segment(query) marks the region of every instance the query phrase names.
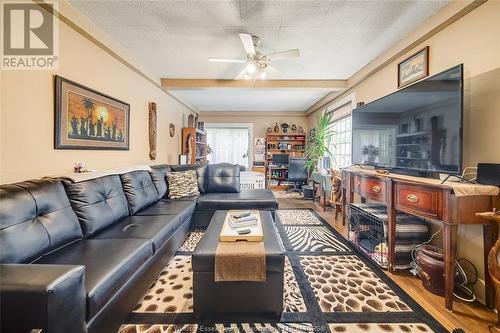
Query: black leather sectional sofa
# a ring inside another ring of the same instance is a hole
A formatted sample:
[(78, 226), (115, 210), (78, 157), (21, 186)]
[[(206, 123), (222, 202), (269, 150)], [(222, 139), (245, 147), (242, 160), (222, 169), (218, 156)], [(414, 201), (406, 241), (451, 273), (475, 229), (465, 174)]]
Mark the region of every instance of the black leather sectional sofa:
[[(118, 175), (110, 175), (79, 182), (49, 178), (22, 182), (0, 186), (0, 282), (1, 332), (29, 332), (33, 329), (42, 329), (44, 333), (114, 332), (182, 243), (190, 228), (207, 226), (214, 212), (219, 209), (258, 209), (275, 211), (279, 205), (270, 190), (244, 190), (238, 193), (239, 169), (229, 163), (205, 166), (175, 166), (163, 165), (153, 166), (151, 172), (140, 170)], [(165, 175), (167, 171), (181, 171), (194, 168), (198, 176), (199, 197), (173, 200), (168, 198), (168, 186)]]

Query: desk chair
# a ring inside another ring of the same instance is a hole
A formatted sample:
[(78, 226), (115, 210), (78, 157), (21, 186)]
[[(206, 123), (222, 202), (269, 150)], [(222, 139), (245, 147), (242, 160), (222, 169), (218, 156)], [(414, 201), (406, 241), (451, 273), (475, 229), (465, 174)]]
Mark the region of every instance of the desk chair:
[(298, 183), (302, 184), (307, 183), (308, 177), (306, 166), (307, 159), (300, 157), (291, 157), (289, 161), (288, 176), (287, 180), (294, 183), (293, 188), (286, 190), (286, 193), (293, 192), (301, 192), (301, 189), (297, 187)]

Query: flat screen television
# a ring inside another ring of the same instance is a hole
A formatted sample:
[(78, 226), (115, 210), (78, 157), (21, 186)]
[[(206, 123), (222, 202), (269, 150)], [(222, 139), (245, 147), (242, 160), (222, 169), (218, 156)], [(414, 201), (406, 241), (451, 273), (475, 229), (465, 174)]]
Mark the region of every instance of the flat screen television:
[(368, 165), (397, 172), (425, 176), (435, 175), (439, 173), (458, 174), (462, 171), (462, 133), (463, 111), (463, 65), (458, 65), (398, 91), (355, 109), (352, 114), (352, 164)]

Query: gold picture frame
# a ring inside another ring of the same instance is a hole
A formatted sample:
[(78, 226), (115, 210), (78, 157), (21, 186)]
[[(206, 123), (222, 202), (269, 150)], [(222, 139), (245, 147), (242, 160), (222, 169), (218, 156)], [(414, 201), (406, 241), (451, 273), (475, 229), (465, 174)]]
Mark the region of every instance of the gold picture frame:
[(402, 88), (419, 80), (428, 76), (429, 74), (429, 48), (430, 47), (426, 46), (411, 56), (404, 60), (398, 64), (398, 88)]
[(130, 128), (130, 105), (126, 103), (74, 82), (56, 75), (55, 80), (55, 125), (54, 148), (59, 149), (92, 150), (129, 150)]

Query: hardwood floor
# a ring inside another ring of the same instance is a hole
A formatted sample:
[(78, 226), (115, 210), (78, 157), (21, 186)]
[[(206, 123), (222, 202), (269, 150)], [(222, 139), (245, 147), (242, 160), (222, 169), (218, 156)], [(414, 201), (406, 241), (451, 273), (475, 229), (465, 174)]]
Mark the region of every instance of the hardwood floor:
[[(489, 326), (495, 325), (497, 316), (495, 312), (487, 309), (482, 305), (478, 303), (470, 304), (455, 300), (453, 313), (445, 309), (443, 297), (438, 296), (426, 291), (421, 285), (420, 280), (412, 276), (408, 273), (402, 273), (392, 274), (386, 271), (385, 273), (390, 277), (426, 310), (451, 332), (456, 328), (461, 328), (466, 332), (474, 333), (485, 332), (489, 332)], [(313, 204), (311, 200), (282, 198), (279, 199), (280, 208), (311, 208), (318, 212), (323, 218), (345, 237), (347, 234), (347, 228), (342, 226), (341, 217), (334, 221), (334, 215), (332, 211), (323, 212), (323, 208), (317, 203)], [(490, 332), (500, 332), (494, 328)]]

